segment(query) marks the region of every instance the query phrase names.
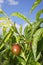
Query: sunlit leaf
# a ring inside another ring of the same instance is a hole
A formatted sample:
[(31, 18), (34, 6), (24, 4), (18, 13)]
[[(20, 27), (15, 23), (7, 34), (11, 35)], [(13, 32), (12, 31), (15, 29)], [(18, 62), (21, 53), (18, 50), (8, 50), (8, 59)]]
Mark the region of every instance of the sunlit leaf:
[(13, 13), (12, 12), (11, 16), (16, 16), (22, 19), (31, 25), (30, 20), (22, 14), (17, 12)]
[(7, 28), (5, 27), (4, 26), (2, 32), (3, 30), (3, 37), (5, 35), (7, 31), (6, 32)]
[(43, 19), (38, 20), (40, 21), (34, 22), (32, 23), (32, 27), (31, 31), (30, 40), (31, 41), (34, 33), (40, 28), (41, 23), (43, 23)]
[(29, 27), (28, 24), (24, 29), (24, 34), (25, 38), (29, 41), (31, 29), (32, 29), (30, 25)]
[(18, 31), (16, 27), (16, 26), (15, 22), (13, 26), (12, 24), (12, 30), (17, 33), (18, 33)]
[(43, 9), (39, 11), (38, 12), (36, 15), (36, 20), (37, 20), (41, 19), (39, 18), (42, 13), (43, 13)]
[(36, 62), (36, 65), (42, 65), (38, 62)]
[(10, 28), (11, 27), (9, 23), (5, 22), (7, 23), (3, 22), (0, 22), (0, 27), (9, 27)]
[(31, 12), (39, 5), (42, 0), (36, 0), (33, 4), (31, 9), (30, 12)]
[(0, 17), (0, 20), (6, 20), (8, 18), (2, 17)]
[(11, 29), (8, 33), (5, 34), (7, 35), (5, 35), (3, 40), (2, 41), (0, 45), (0, 51), (2, 47), (3, 49), (3, 47), (7, 41), (8, 41), (12, 34), (12, 33)]
[(37, 48), (38, 42), (43, 36), (43, 28), (42, 28), (38, 30), (37, 30), (33, 37), (32, 49), (33, 51), (35, 62), (36, 60), (36, 59), (37, 55), (36, 57), (37, 52)]
[(0, 14), (4, 14), (5, 13), (1, 10), (3, 9), (0, 9)]
[(12, 23), (8, 18), (4, 17), (0, 17), (0, 21), (3, 21), (1, 22), (0, 23), (0, 27), (9, 27), (13, 24)]
[(19, 29), (21, 36), (22, 34), (22, 26), (21, 24)]
[(38, 61), (41, 55), (41, 52), (39, 52), (38, 57), (37, 55), (36, 61)]
[(21, 64), (23, 65), (27, 64), (25, 62), (25, 59), (23, 57), (19, 56), (17, 57)]

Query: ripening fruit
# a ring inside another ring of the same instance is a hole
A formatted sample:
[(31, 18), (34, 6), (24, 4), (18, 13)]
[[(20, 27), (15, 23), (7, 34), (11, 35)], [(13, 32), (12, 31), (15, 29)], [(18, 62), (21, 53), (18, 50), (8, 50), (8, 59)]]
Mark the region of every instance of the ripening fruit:
[(19, 44), (14, 44), (12, 47), (12, 53), (16, 55), (19, 55), (21, 51), (21, 48)]

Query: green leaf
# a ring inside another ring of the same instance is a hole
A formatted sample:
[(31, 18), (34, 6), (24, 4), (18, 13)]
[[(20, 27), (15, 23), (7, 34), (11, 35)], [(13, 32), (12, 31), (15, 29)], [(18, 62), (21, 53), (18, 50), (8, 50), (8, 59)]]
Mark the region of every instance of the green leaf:
[(36, 62), (36, 65), (42, 65), (38, 62)]
[[(37, 50), (38, 52), (43, 51), (43, 36), (38, 43), (39, 43), (38, 46)], [(39, 48), (40, 48), (40, 49), (39, 50)]]
[(3, 22), (1, 22), (0, 25), (0, 27), (11, 27), (10, 24)]
[(3, 9), (0, 9), (0, 14), (4, 14), (5, 13), (1, 10)]
[(0, 45), (0, 51), (2, 49), (5, 44), (9, 39), (11, 36), (13, 32), (11, 30), (7, 33), (6, 34)]
[(16, 36), (16, 40), (18, 44), (20, 41), (20, 36), (18, 35), (14, 35)]
[(17, 56), (17, 58), (22, 65), (26, 65), (25, 59), (22, 57), (21, 56)]
[(16, 43), (16, 37), (12, 35), (11, 39), (12, 41), (12, 43)]
[[(26, 62), (26, 65), (30, 64), (30, 65), (36, 65), (32, 63), (35, 63), (35, 61), (33, 62), (34, 58), (33, 58), (33, 54), (31, 50), (28, 52), (28, 55), (27, 55), (27, 62)], [(33, 60), (32, 60), (33, 59)]]
[(24, 35), (25, 37), (29, 42), (30, 34), (32, 27), (27, 25), (24, 29)]
[(36, 61), (37, 55), (36, 57), (37, 53), (37, 48), (38, 42), (43, 36), (43, 28), (41, 28), (37, 30), (33, 37), (33, 41), (32, 46), (33, 53), (35, 61)]
[(8, 18), (2, 17), (0, 17), (0, 20), (6, 20)]
[[(0, 22), (0, 27), (6, 27), (10, 28), (12, 24), (12, 23), (8, 18), (4, 17), (0, 17), (0, 19), (2, 22)], [(2, 21), (4, 20), (5, 22)]]
[(0, 55), (3, 55), (8, 49), (7, 48), (5, 49), (4, 50), (0, 52)]
[(7, 14), (1, 9), (0, 10), (0, 14), (2, 14), (6, 17), (9, 18)]
[(20, 35), (22, 35), (22, 26), (21, 24), (19, 29)]
[(33, 4), (31, 9), (30, 12), (31, 12), (39, 5), (42, 0), (36, 0)]
[(16, 30), (15, 24), (12, 26), (10, 26), (10, 29), (8, 33), (7, 32), (4, 38), (1, 43), (0, 49), (3, 48), (5, 42), (6, 43), (8, 41), (11, 36), (11, 34), (12, 36), (14, 32), (18, 33), (17, 28)]
[(10, 19), (2, 17), (1, 16), (0, 20), (5, 20), (7, 22), (2, 22), (0, 23), (0, 27), (6, 27), (11, 29), (11, 30), (16, 32), (17, 33), (18, 33), (17, 29), (14, 22), (14, 25), (10, 20)]
[(36, 61), (38, 61), (41, 55), (41, 52), (39, 52), (38, 57), (37, 55)]
[(31, 25), (30, 20), (22, 14), (17, 12), (13, 13), (12, 12), (11, 16), (16, 16), (22, 19)]
[(6, 32), (7, 28), (5, 27), (3, 27), (3, 36), (5, 36), (5, 35), (7, 31)]
[(40, 28), (41, 23), (43, 23), (43, 19), (38, 20), (40, 21), (34, 22), (32, 24), (31, 34), (30, 37), (30, 41), (32, 41), (33, 34)]
[(14, 32), (18, 33), (18, 31), (16, 27), (15, 22), (13, 26), (12, 24), (12, 27), (11, 27)]
[(41, 19), (39, 18), (42, 13), (43, 13), (43, 9), (39, 11), (38, 12), (36, 15), (36, 20), (37, 20)]
[(0, 14), (2, 14), (7, 18), (9, 18), (7, 14), (1, 9), (0, 10)]

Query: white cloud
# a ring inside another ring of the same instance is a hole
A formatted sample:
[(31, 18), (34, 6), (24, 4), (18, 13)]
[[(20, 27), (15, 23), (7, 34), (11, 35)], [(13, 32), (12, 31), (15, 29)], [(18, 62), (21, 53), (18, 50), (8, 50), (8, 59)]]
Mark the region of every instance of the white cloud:
[(18, 5), (20, 3), (18, 1), (12, 0), (8, 0), (10, 5)]
[(0, 0), (0, 8), (2, 8), (2, 4), (4, 3), (4, 0)]
[(3, 3), (4, 1), (5, 0), (0, 0), (0, 3)]

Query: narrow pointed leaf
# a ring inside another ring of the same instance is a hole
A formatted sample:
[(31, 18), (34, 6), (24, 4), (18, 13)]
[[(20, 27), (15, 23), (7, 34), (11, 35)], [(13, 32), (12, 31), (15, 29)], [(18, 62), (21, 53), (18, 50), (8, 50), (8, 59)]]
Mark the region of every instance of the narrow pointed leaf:
[(39, 20), (40, 19), (40, 15), (43, 13), (43, 9), (39, 11), (38, 12), (36, 15), (36, 20)]
[(0, 17), (0, 20), (6, 20), (6, 18), (4, 17)]
[(3, 27), (3, 36), (5, 36), (7, 28), (5, 27)]
[(36, 32), (39, 27), (40, 27), (41, 23), (43, 23), (43, 19), (38, 20), (40, 21), (34, 22), (33, 22), (31, 31), (30, 40), (31, 42), (33, 34)]
[(11, 16), (16, 16), (22, 19), (31, 25), (30, 20), (22, 14), (17, 12), (13, 13), (12, 12)]
[(22, 26), (21, 24), (19, 29), (21, 36), (22, 34)]
[(0, 9), (0, 14), (4, 14), (5, 13), (1, 10), (3, 9)]
[(33, 53), (35, 61), (36, 61), (36, 59), (37, 47), (38, 42), (43, 36), (43, 28), (42, 28), (38, 30), (37, 30), (33, 37), (33, 41), (32, 46)]
[(6, 36), (5, 34), (4, 38), (1, 43), (0, 46), (0, 50), (1, 50), (7, 41), (8, 41), (12, 34), (12, 31), (10, 29), (8, 33), (6, 33)]
[(22, 65), (26, 65), (25, 59), (23, 57), (19, 56), (17, 57), (19, 61)]
[(31, 12), (39, 5), (42, 0), (36, 0), (33, 4), (31, 9), (30, 12)]

